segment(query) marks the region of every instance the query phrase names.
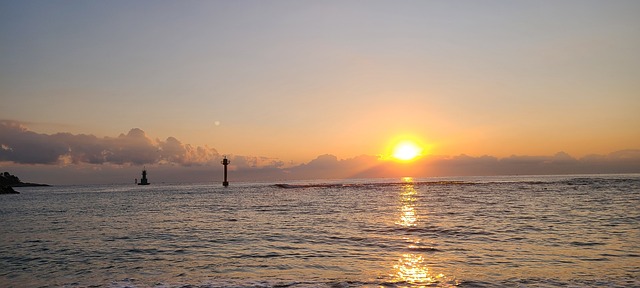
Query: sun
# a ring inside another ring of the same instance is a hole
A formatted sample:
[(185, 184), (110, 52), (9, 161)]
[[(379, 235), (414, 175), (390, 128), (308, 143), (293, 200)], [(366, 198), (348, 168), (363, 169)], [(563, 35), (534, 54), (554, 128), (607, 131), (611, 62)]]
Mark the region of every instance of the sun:
[(423, 149), (419, 145), (414, 142), (406, 140), (407, 141), (402, 141), (395, 145), (392, 152), (392, 156), (398, 160), (405, 161), (409, 161), (421, 156)]

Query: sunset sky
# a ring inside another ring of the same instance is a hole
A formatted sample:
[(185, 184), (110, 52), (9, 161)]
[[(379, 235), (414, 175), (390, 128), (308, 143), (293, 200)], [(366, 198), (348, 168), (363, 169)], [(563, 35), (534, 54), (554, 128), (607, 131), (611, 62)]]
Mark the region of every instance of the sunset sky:
[[(7, 169), (48, 181), (42, 174), (51, 169), (126, 167), (138, 170), (138, 165), (169, 164), (193, 168), (190, 161), (197, 158), (218, 168), (221, 155), (253, 160), (247, 167), (263, 167), (257, 162), (278, 163), (272, 167), (309, 167), (324, 155), (337, 161), (389, 155), (392, 143), (408, 137), (423, 146), (424, 157), (508, 158), (514, 155), (559, 157), (558, 151), (576, 159), (625, 151), (625, 158), (640, 157), (640, 7), (639, 1), (150, 1), (0, 1), (0, 142), (0, 165)], [(147, 161), (127, 158), (140, 156), (124, 135), (146, 139), (163, 154)], [(52, 151), (45, 143), (56, 143), (62, 151), (49, 160), (31, 158), (37, 149)], [(115, 142), (123, 153), (117, 155), (110, 148)], [(88, 155), (100, 148), (101, 160)], [(631, 167), (640, 171), (637, 161)]]

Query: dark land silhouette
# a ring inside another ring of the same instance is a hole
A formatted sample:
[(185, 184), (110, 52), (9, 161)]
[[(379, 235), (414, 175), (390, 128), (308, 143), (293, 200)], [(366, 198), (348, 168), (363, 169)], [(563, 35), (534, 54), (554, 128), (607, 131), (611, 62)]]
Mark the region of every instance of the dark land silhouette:
[(18, 194), (20, 193), (16, 191), (10, 186), (0, 186), (0, 194)]
[(46, 186), (50, 186), (46, 184), (28, 183), (22, 182), (17, 176), (13, 175), (8, 172), (0, 173), (0, 194), (20, 194), (12, 188), (14, 187), (29, 187)]
[(22, 187), (30, 187), (47, 186), (51, 186), (47, 184), (30, 183), (28, 182), (22, 182), (17, 176), (13, 175), (8, 172), (5, 172), (0, 174), (0, 186)]

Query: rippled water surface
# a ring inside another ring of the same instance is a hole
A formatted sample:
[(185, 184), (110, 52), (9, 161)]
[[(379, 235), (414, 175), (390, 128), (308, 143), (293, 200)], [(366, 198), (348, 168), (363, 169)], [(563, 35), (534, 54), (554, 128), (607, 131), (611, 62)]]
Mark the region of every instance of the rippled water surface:
[(0, 195), (0, 287), (88, 287), (255, 287), (405, 287), (409, 286), (522, 287), (619, 287), (640, 286), (640, 175), (605, 175), (599, 176), (561, 176), (428, 179), (375, 179), (286, 183), (281, 185), (238, 183), (226, 188), (216, 185), (73, 186), (18, 188), (20, 195)]

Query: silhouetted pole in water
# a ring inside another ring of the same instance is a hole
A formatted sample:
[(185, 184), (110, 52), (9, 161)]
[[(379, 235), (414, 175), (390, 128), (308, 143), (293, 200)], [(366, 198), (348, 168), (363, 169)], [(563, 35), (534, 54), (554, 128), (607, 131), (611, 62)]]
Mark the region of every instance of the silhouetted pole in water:
[(230, 162), (224, 155), (224, 159), (220, 163), (224, 165), (224, 177), (223, 186), (225, 187), (229, 186), (229, 182), (227, 180), (227, 165), (231, 163)]

